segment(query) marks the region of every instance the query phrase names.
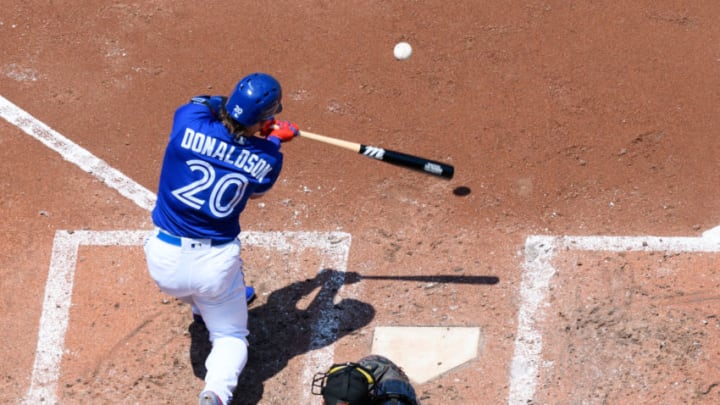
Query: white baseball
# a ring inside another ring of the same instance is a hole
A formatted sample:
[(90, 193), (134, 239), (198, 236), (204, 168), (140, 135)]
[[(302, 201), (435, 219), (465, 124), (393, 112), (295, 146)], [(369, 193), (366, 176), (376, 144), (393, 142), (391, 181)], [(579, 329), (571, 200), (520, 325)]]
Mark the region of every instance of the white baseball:
[(395, 45), (393, 52), (396, 59), (401, 60), (406, 60), (411, 56), (412, 52), (412, 48), (410, 44), (406, 42), (400, 42)]

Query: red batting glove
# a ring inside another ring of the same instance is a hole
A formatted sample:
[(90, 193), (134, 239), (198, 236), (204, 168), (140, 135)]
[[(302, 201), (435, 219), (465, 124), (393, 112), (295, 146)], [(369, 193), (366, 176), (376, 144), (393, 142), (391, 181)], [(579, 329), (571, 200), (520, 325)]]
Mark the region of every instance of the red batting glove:
[(273, 117), (271, 117), (271, 118), (263, 122), (263, 124), (260, 130), (260, 134), (265, 137), (269, 136), (270, 132), (275, 128), (273, 127), (277, 124), (277, 120)]
[(274, 137), (278, 138), (282, 142), (286, 142), (292, 140), (294, 137), (299, 135), (299, 129), (298, 125), (289, 121), (279, 120), (275, 120), (273, 127), (268, 136), (269, 137)]

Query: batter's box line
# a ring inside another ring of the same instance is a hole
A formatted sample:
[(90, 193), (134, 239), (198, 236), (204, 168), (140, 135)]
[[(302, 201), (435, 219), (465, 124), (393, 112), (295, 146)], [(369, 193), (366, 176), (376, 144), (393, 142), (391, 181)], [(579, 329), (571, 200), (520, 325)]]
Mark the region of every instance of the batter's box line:
[(555, 236), (533, 235), (528, 237), (525, 242), (523, 271), (520, 288), (520, 305), (518, 311), (518, 323), (513, 356), (510, 369), (508, 404), (515, 405), (532, 403), (535, 394), (544, 338), (536, 324), (542, 317), (542, 309), (546, 307), (546, 298), (550, 282), (556, 271), (552, 264), (555, 253), (559, 251), (607, 251), (611, 252), (644, 251), (650, 252), (657, 251), (681, 253), (686, 252), (706, 252), (713, 253), (720, 252), (719, 226), (704, 233), (702, 237), (613, 236)]
[[(146, 237), (153, 232), (147, 230), (77, 231), (59, 230), (55, 233), (39, 326), (37, 345), (29, 389), (22, 403), (34, 405), (40, 403), (53, 404), (57, 403), (56, 393), (61, 367), (65, 336), (68, 327), (75, 271), (78, 258), (78, 251), (81, 246), (142, 246)], [(321, 251), (321, 269), (330, 268), (337, 270), (343, 280), (332, 280), (338, 285), (343, 285), (351, 243), (351, 235), (343, 232), (242, 232), (240, 239), (244, 246), (255, 246), (273, 249), (286, 253), (300, 252), (306, 249), (317, 249)], [(326, 315), (320, 314), (311, 329), (310, 343), (312, 347), (321, 347), (309, 353), (304, 359), (303, 377), (309, 382), (315, 371), (332, 363), (334, 349), (333, 345), (321, 345), (338, 330), (338, 320)], [(311, 403), (310, 394), (303, 390), (301, 403)]]

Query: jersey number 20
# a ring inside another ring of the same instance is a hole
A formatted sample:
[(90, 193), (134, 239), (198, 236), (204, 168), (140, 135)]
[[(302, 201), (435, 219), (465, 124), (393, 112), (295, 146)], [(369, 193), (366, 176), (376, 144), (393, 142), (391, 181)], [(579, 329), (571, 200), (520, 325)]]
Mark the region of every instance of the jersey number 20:
[[(193, 172), (197, 171), (203, 174), (201, 178), (183, 187), (173, 190), (172, 194), (182, 202), (195, 209), (201, 209), (206, 201), (198, 197), (197, 194), (212, 187), (211, 193), (207, 202), (210, 212), (217, 217), (222, 218), (231, 214), (235, 206), (242, 200), (248, 184), (247, 178), (241, 174), (237, 173), (229, 173), (216, 180), (216, 174), (214, 168), (207, 162), (200, 160), (189, 160), (186, 163)], [(222, 197), (231, 189), (235, 189), (234, 193), (229, 200)], [(223, 200), (228, 201), (226, 204), (221, 203)]]

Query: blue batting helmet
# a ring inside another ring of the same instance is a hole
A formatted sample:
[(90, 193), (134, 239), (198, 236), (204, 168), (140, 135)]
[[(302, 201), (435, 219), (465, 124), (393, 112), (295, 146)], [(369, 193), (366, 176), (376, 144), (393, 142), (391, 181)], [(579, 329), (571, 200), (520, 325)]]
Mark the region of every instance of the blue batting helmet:
[(282, 92), (279, 82), (273, 76), (263, 73), (253, 73), (240, 80), (232, 93), (229, 97), (226, 103), (226, 109), (231, 117), (244, 126), (249, 127), (266, 120), (270, 118), (274, 115), (282, 111), (282, 106), (281, 102)]

